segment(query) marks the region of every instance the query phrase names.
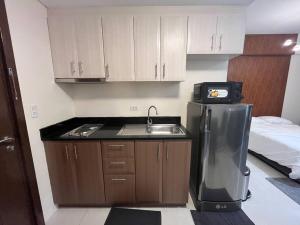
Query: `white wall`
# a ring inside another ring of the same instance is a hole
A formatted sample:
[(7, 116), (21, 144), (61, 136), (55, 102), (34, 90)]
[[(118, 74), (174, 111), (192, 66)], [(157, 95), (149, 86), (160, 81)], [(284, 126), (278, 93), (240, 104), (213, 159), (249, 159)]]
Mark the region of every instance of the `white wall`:
[[(187, 78), (185, 82), (177, 83), (165, 83), (161, 82), (157, 83), (153, 82), (129, 83), (116, 83), (94, 84), (85, 84), (77, 85), (74, 88), (73, 98), (75, 106), (75, 112), (77, 116), (146, 116), (148, 107), (151, 105), (157, 106), (159, 115), (162, 116), (182, 116), (182, 124), (186, 124), (186, 117), (187, 103), (192, 99), (193, 84), (206, 81), (226, 81), (227, 77), (227, 72), (228, 60), (200, 60), (188, 59), (187, 64)], [(130, 111), (130, 106), (138, 106), (138, 111)]]
[[(31, 147), (39, 190), (45, 219), (47, 219), (56, 209), (53, 203), (44, 149), (39, 134), (39, 129), (43, 127), (74, 116), (73, 103), (71, 98), (58, 86), (54, 83), (51, 56), (46, 17), (47, 10), (36, 0), (5, 0), (14, 53), (18, 73), (21, 92)], [(37, 105), (39, 113), (39, 118), (32, 119), (30, 114), (31, 104)], [(70, 86), (63, 89), (71, 94)]]
[(299, 103), (300, 95), (300, 54), (292, 55), (291, 59), (288, 78), (285, 95), (283, 107), (282, 117), (286, 118), (294, 122), (295, 123), (300, 125), (300, 101)]

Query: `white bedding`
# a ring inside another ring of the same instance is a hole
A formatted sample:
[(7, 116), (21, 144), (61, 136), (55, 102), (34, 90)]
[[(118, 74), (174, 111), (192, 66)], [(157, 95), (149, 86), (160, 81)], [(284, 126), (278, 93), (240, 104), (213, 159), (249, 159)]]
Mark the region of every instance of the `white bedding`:
[(257, 153), (261, 154), (267, 158), (287, 167), (291, 168), (292, 172), (289, 174), (290, 178), (295, 179), (300, 179), (300, 126), (293, 124), (281, 123), (274, 123), (268, 122), (256, 117), (253, 117), (251, 126), (249, 142), (249, 149)]

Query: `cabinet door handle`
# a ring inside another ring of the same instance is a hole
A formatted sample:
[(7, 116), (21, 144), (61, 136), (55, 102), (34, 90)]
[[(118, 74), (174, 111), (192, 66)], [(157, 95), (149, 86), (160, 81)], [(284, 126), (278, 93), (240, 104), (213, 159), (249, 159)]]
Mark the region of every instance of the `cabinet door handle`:
[(126, 181), (128, 179), (122, 178), (114, 178), (110, 180), (114, 181)]
[(110, 65), (106, 64), (105, 69), (105, 77), (108, 78), (109, 78), (109, 66)]
[(70, 64), (71, 75), (73, 76), (74, 75), (76, 71), (75, 68), (75, 62), (73, 61), (71, 61)]
[(166, 68), (165, 64), (163, 64), (163, 80), (165, 77), (165, 68)]
[(15, 100), (18, 100), (18, 93), (16, 87), (15, 79), (13, 69), (12, 68), (8, 68), (9, 75), (11, 78), (13, 86), (15, 98)]
[(169, 158), (169, 152), (167, 147), (166, 152), (166, 160), (170, 159)]
[(67, 160), (69, 160), (68, 147), (69, 146), (65, 145), (65, 153)]
[(117, 145), (119, 144), (112, 144), (108, 146), (111, 147), (125, 147), (125, 145), (121, 144)]
[(220, 35), (219, 44), (219, 51), (223, 50), (222, 49), (222, 41), (223, 35)]
[(157, 154), (157, 158), (158, 162), (160, 159), (160, 155), (161, 149), (160, 148), (160, 144), (158, 144)]
[(83, 64), (80, 60), (78, 63), (79, 71), (79, 75), (82, 75), (84, 71), (83, 70), (83, 65), (82, 67)]
[(211, 51), (213, 51), (214, 47), (214, 35), (212, 35), (211, 38)]
[(76, 161), (78, 158), (77, 150), (77, 146), (75, 144), (74, 146), (74, 153)]
[(157, 78), (158, 74), (157, 67), (158, 69), (157, 63), (155, 66), (155, 80)]
[(123, 161), (121, 162), (110, 162), (110, 164), (115, 165), (123, 165), (127, 163)]

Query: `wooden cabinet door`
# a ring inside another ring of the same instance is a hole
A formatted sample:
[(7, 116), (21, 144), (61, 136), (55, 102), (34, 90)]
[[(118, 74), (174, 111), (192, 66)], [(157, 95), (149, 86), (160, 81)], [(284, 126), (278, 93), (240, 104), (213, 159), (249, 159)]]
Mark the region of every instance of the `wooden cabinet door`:
[(217, 32), (217, 16), (215, 15), (207, 14), (204, 14), (200, 15), (195, 15), (189, 16), (188, 25), (188, 42), (187, 53), (190, 54), (213, 54), (215, 50), (215, 44), (216, 46), (215, 40)]
[(79, 77), (79, 73), (77, 65), (78, 64), (76, 43), (74, 18), (70, 16), (50, 16), (48, 19), (49, 32), (52, 57), (55, 78), (74, 78)]
[(105, 78), (104, 63), (103, 41), (102, 32), (101, 17), (97, 15), (82, 15), (80, 16), (76, 16), (75, 20), (76, 34), (77, 47), (78, 57), (78, 65), (79, 76), (83, 78)]
[(135, 81), (160, 81), (160, 16), (134, 16), (134, 46), (135, 52), (134, 56), (135, 60)]
[(169, 204), (184, 204), (188, 201), (189, 181), (190, 165), (191, 145), (191, 141), (164, 141), (163, 164), (163, 202)]
[(45, 149), (47, 162), (49, 173), (53, 196), (54, 202), (55, 204), (62, 205), (73, 204), (77, 203), (76, 182), (74, 170), (72, 144), (69, 142), (62, 142), (55, 141), (51, 142), (44, 142)]
[(137, 202), (150, 202), (157, 203), (162, 202), (162, 159), (163, 141), (135, 141), (135, 149), (136, 171), (136, 198)]
[(113, 204), (128, 203), (134, 203), (135, 201), (135, 175), (105, 175), (105, 184), (106, 202), (109, 203)]
[(243, 52), (245, 36), (245, 18), (243, 15), (239, 14), (228, 14), (226, 15), (222, 15), (218, 16), (217, 36), (216, 41), (216, 53), (221, 54), (242, 54)]
[(131, 81), (135, 80), (134, 69), (134, 50), (133, 27), (133, 16), (123, 15), (115, 15), (111, 16), (103, 16), (102, 20), (103, 28), (104, 47), (105, 63), (107, 81)]
[(102, 166), (101, 147), (99, 142), (81, 141), (83, 142), (74, 142), (73, 145), (74, 162), (76, 170), (76, 176), (77, 184), (76, 186), (78, 198), (78, 203), (83, 204), (97, 204), (105, 202), (104, 187), (103, 175)]
[(181, 81), (185, 80), (186, 72), (186, 58), (187, 36), (187, 16), (162, 16), (161, 19), (161, 81)]

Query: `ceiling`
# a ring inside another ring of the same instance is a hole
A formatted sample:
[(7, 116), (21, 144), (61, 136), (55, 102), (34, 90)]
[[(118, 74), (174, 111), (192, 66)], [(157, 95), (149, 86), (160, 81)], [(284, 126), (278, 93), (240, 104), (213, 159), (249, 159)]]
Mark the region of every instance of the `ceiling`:
[(265, 34), (296, 33), (300, 33), (300, 0), (255, 0), (251, 5), (247, 7), (247, 33), (258, 34)]
[(144, 6), (167, 5), (249, 5), (254, 0), (40, 0), (45, 6), (49, 8), (58, 7), (69, 7), (90, 6)]
[(167, 5), (240, 5), (247, 6), (247, 33), (257, 34), (292, 33), (300, 33), (300, 0), (38, 0), (41, 2), (48, 8), (71, 7), (78, 7), (82, 6), (86, 7), (91, 6), (144, 6)]

